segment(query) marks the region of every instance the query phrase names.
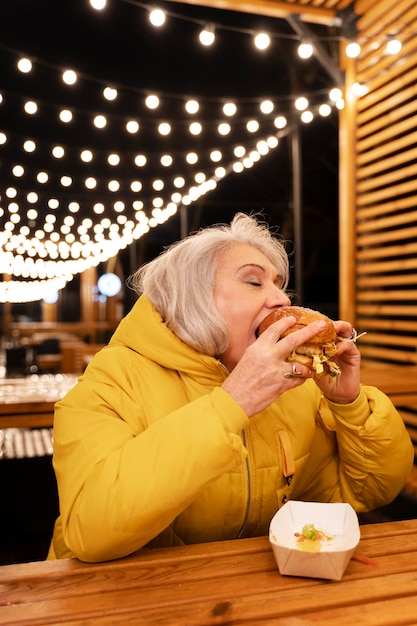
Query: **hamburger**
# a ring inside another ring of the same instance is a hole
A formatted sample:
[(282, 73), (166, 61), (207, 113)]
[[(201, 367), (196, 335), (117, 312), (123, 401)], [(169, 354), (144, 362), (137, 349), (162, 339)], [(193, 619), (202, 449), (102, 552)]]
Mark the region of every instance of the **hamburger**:
[(281, 336), (283, 338), (294, 332), (303, 328), (313, 322), (320, 320), (325, 321), (327, 325), (325, 329), (313, 337), (307, 342), (297, 347), (288, 358), (287, 360), (305, 365), (315, 371), (316, 376), (320, 377), (327, 374), (334, 377), (340, 374), (340, 370), (337, 364), (330, 359), (337, 353), (336, 341), (337, 337), (336, 331), (333, 323), (328, 317), (317, 311), (311, 309), (298, 306), (285, 306), (276, 309), (267, 316), (261, 323), (258, 330), (258, 335), (262, 334), (271, 324), (285, 317), (294, 316), (297, 320), (294, 326), (285, 331)]

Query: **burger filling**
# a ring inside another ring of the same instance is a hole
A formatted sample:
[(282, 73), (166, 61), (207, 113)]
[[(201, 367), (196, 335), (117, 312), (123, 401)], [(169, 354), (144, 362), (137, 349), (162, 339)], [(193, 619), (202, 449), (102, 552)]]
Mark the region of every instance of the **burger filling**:
[(305, 364), (315, 371), (318, 376), (325, 373), (324, 363), (330, 376), (335, 377), (340, 374), (340, 369), (336, 363), (328, 358), (335, 355), (337, 351), (337, 346), (333, 343), (329, 343), (320, 347), (316, 345), (308, 344), (303, 345), (294, 350), (288, 360), (289, 361), (297, 361)]

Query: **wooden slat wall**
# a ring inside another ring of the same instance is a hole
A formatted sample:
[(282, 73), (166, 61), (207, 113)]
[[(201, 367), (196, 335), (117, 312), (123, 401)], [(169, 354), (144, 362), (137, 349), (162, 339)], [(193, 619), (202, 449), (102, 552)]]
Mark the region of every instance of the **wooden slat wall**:
[[(417, 36), (417, 3), (413, 0), (358, 0), (355, 4), (358, 20), (359, 39), (363, 50), (355, 65), (355, 80), (369, 88), (368, 93), (346, 106), (354, 107), (356, 127), (350, 127), (355, 136), (355, 157), (356, 167), (354, 221), (355, 255), (353, 275), (354, 321), (358, 330), (367, 330), (368, 334), (361, 339), (361, 352), (364, 357), (400, 364), (417, 364)], [(402, 41), (403, 47), (399, 55), (388, 55), (383, 51), (389, 34), (394, 34)]]

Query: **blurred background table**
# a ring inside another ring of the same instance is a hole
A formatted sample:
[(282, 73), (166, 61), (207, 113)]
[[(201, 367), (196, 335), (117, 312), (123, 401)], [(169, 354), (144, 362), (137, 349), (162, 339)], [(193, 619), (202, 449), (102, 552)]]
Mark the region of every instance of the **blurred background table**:
[(64, 396), (75, 384), (78, 376), (69, 374), (47, 374), (43, 375), (33, 375), (20, 378), (0, 379), (0, 428), (16, 428), (51, 427), (53, 423), (53, 414), (55, 402)]

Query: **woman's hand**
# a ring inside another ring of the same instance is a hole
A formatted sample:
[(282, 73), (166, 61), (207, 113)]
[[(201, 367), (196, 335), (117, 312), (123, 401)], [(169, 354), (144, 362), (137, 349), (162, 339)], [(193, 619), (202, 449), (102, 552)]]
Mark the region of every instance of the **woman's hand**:
[[(283, 392), (303, 384), (307, 378), (312, 378), (314, 373), (305, 365), (290, 363), (286, 360), (296, 348), (324, 329), (326, 324), (319, 321), (313, 323), (298, 331), (293, 332), (281, 340), (281, 335), (296, 323), (296, 318), (291, 316), (282, 319), (268, 327), (255, 342), (249, 346), (222, 386), (240, 405), (249, 417), (258, 413), (274, 402)], [(300, 376), (290, 377), (284, 376), (293, 373), (294, 367)]]
[(343, 404), (353, 402), (359, 394), (360, 388), (360, 363), (361, 359), (360, 354), (355, 342), (350, 339), (353, 329), (349, 322), (339, 321), (334, 323), (336, 330), (339, 339), (337, 343), (337, 353), (332, 359), (339, 366), (341, 373), (335, 377), (325, 376), (315, 379), (317, 384), (327, 398), (332, 401)]

